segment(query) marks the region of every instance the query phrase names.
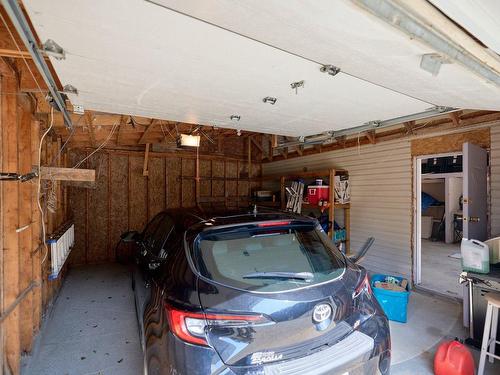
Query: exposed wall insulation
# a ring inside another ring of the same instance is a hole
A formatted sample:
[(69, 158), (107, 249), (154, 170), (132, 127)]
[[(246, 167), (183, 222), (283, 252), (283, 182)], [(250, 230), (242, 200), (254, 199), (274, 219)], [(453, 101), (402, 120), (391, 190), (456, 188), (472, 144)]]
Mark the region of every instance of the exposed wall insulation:
[[(162, 210), (172, 208), (188, 208), (197, 206), (196, 193), (196, 159), (194, 155), (182, 156), (175, 154), (150, 153), (148, 163), (148, 176), (143, 176), (144, 154), (136, 152), (114, 151), (101, 151), (91, 156), (87, 162), (87, 167), (96, 168), (96, 184), (94, 188), (83, 188), (72, 186), (70, 190), (70, 199), (75, 225), (75, 247), (70, 257), (71, 264), (101, 263), (116, 260), (115, 247), (119, 239), (120, 234), (128, 230), (142, 230), (149, 219)], [(250, 184), (247, 177), (248, 161), (214, 156), (200, 156), (200, 166), (199, 201), (203, 207), (245, 207), (248, 203)], [(73, 163), (85, 157), (90, 151), (72, 150), (71, 157)], [(261, 172), (260, 163), (252, 162), (252, 177), (259, 177)], [(258, 186), (258, 181), (253, 181), (252, 186)]]
[(491, 203), (491, 236), (500, 236), (500, 121), (491, 127), (491, 141), (490, 168), (491, 177), (490, 181)]
[(408, 141), (398, 140), (380, 144), (316, 154), (299, 158), (263, 164), (263, 175), (285, 173), (307, 169), (311, 171), (334, 167), (348, 170), (351, 183), (351, 248), (354, 252), (361, 247), (368, 237), (373, 236), (377, 239), (362, 264), (372, 271), (400, 275), (411, 277), (411, 205), (412, 185), (410, 145)]

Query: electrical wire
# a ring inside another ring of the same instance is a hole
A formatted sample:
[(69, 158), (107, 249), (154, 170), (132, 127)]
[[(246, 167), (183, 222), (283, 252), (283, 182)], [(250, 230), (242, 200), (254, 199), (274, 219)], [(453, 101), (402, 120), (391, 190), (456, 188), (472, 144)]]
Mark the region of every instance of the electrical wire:
[(44, 213), (40, 202), (41, 194), (41, 171), (40, 173), (41, 165), (41, 154), (42, 150), (43, 142), (48, 133), (52, 130), (54, 117), (53, 116), (53, 112), (54, 108), (51, 106), (50, 119), (50, 124), (48, 129), (44, 133), (41, 138), (39, 145), (38, 154), (38, 171), (37, 196), (37, 204), (40, 212), (42, 232), (42, 237), (43, 245), (45, 249), (45, 255), (41, 261), (41, 265), (43, 265), (48, 255), (48, 248), (46, 242), (46, 229), (45, 224)]
[(109, 134), (102, 144), (97, 147), (93, 152), (88, 155), (83, 159), (77, 163), (71, 168), (78, 168), (84, 162), (93, 155), (97, 152), (104, 147), (111, 138), (117, 128), (118, 128), (119, 124), (120, 123), (114, 123), (112, 128)]

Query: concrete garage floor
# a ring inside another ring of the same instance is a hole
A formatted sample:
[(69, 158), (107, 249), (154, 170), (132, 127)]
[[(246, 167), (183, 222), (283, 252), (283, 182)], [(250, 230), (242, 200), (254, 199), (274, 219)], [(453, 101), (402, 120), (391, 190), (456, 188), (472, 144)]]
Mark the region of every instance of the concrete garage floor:
[(422, 269), (422, 281), (420, 286), (426, 289), (431, 290), (446, 295), (457, 298), (463, 298), (463, 287), (458, 282), (458, 277), (462, 271), (460, 258), (449, 257), (450, 255), (460, 253), (460, 243), (454, 244), (447, 244), (443, 242), (433, 242), (429, 240), (422, 239), (421, 249), (422, 255), (421, 265)]
[[(103, 265), (71, 269), (65, 283), (46, 320), (34, 348), (32, 356), (23, 358), (22, 375), (134, 375), (141, 374), (143, 365), (132, 291), (130, 285), (130, 278), (127, 268), (119, 265)], [(458, 303), (426, 294), (412, 293), (408, 311), (408, 323), (404, 324), (391, 322), (393, 357), (391, 375), (431, 375), (433, 359), (437, 344), (446, 338), (465, 337), (467, 332), (461, 327), (461, 309)], [(486, 374), (500, 374), (500, 360), (493, 365), (487, 364)], [(475, 353), (477, 364), (478, 352)]]
[(112, 264), (71, 269), (57, 299), (45, 321), (34, 348), (33, 355), (23, 360), (22, 375), (128, 375), (142, 374), (143, 360), (140, 344), (130, 274), (126, 267)]

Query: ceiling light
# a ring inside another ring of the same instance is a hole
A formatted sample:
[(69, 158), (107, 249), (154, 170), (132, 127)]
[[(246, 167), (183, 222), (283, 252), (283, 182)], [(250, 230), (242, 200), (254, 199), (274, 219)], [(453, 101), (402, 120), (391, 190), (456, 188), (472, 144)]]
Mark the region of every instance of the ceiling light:
[(236, 121), (240, 121), (241, 117), (240, 115), (231, 115), (230, 118), (231, 120)]
[(341, 70), (341, 69), (333, 65), (323, 65), (320, 69), (320, 71), (328, 74), (332, 76), (334, 76), (338, 74)]
[(201, 136), (197, 135), (180, 134), (179, 141), (179, 146), (194, 147), (199, 147), (200, 143), (200, 137)]
[(274, 105), (276, 103), (277, 99), (278, 98), (272, 97), (268, 97), (270, 96), (263, 98), (263, 102), (266, 103), (270, 103), (268, 104)]

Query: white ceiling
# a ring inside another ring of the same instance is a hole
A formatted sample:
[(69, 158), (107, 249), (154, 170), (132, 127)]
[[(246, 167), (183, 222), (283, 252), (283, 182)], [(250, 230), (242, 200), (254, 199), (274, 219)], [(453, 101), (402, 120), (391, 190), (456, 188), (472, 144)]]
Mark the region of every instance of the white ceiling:
[[(419, 68), (421, 55), (433, 51), (358, 9), (347, 0), (288, 0), (285, 7), (281, 0), (210, 0), (196, 1), (154, 0), (170, 9), (142, 0), (23, 0), (40, 40), (53, 39), (66, 50), (66, 60), (51, 60), (62, 84), (71, 84), (79, 90), (79, 96), (71, 96), (73, 104), (82, 104), (87, 109), (258, 131), (268, 133), (298, 136), (357, 126), (369, 121), (388, 119), (422, 111), (434, 105), (440, 105), (475, 109), (500, 109), (500, 89), (483, 81), (457, 64), (445, 64), (436, 78)], [(321, 72), (318, 63), (340, 66), (343, 72), (333, 77)], [(290, 88), (291, 82), (305, 80), (305, 87), (296, 92)], [(267, 96), (278, 98), (276, 105), (264, 104), (261, 99)], [(239, 122), (228, 119), (233, 113), (242, 117)]]
[(438, 8), (457, 23), (463, 27), (493, 51), (500, 55), (500, 1), (496, 0), (429, 0)]

